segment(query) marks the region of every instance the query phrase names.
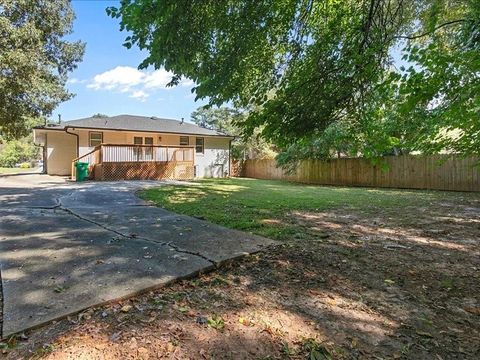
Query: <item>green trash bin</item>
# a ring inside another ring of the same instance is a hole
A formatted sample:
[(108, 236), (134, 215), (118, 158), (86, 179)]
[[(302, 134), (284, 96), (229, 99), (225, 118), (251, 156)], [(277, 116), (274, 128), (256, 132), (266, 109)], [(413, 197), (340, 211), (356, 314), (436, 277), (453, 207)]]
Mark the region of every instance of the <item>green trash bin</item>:
[(89, 163), (81, 162), (77, 162), (75, 163), (76, 171), (76, 181), (84, 181), (88, 179), (88, 171)]

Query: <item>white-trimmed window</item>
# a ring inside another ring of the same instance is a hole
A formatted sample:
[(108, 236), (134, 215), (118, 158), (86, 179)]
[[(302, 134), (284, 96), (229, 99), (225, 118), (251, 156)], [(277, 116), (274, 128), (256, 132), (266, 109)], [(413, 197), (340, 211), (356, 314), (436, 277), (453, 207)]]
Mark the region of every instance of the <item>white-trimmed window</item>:
[(189, 144), (189, 137), (187, 136), (180, 136), (180, 143), (179, 141), (180, 146), (188, 146)]
[(196, 137), (196, 143), (195, 145), (196, 153), (204, 153), (204, 138), (202, 137)]
[(103, 133), (101, 132), (89, 132), (89, 145), (90, 147), (94, 147), (102, 144), (103, 142)]
[(153, 137), (145, 137), (144, 140), (144, 144), (147, 145), (152, 145), (152, 146), (154, 145), (153, 141)]
[(152, 147), (145, 147), (144, 149), (145, 159), (148, 160), (152, 160), (153, 158), (153, 137), (145, 137), (144, 140), (144, 144)]

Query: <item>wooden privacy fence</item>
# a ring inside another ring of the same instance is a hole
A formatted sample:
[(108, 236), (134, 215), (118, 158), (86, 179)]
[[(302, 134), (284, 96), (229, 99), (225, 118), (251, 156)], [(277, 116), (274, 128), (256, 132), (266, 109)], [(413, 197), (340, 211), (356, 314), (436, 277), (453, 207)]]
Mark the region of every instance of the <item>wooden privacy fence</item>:
[(194, 148), (190, 146), (181, 147), (146, 145), (116, 144), (103, 144), (96, 147), (90, 152), (72, 161), (72, 177), (75, 178), (75, 162), (79, 161), (88, 163), (89, 167), (90, 177), (96, 180), (138, 180), (149, 179), (156, 180), (167, 179), (188, 180), (194, 178)]
[(476, 157), (463, 158), (446, 155), (415, 156), (410, 155), (382, 157), (376, 166), (370, 160), (359, 158), (332, 159), (328, 161), (312, 160), (307, 160), (300, 163), (295, 174), (288, 175), (281, 168), (277, 168), (275, 160), (246, 160), (243, 165), (242, 175), (247, 177), (261, 179), (280, 179), (299, 182), (329, 185), (354, 186), (443, 190), (464, 191), (480, 191), (480, 167), (475, 165), (479, 163), (480, 158)]

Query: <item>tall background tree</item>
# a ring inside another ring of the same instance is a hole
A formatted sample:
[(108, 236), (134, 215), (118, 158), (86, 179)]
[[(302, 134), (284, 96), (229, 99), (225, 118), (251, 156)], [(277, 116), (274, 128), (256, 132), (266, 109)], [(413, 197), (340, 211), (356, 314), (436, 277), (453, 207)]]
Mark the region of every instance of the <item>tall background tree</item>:
[(242, 159), (252, 158), (269, 159), (274, 158), (277, 154), (273, 145), (261, 137), (260, 130), (256, 129), (252, 135), (247, 137), (242, 135), (242, 130), (238, 124), (242, 122), (247, 115), (239, 110), (226, 107), (215, 108), (211, 107), (200, 107), (191, 114), (191, 120), (199, 126), (219, 131), (232, 136), (236, 136), (232, 143), (231, 149), (233, 158), (237, 160)]
[[(444, 149), (465, 154), (480, 154), (479, 118), (480, 4), (478, 0), (343, 0), (259, 0), (202, 1), (123, 0), (120, 7), (106, 9), (110, 15), (121, 19), (121, 29), (131, 32), (124, 44), (127, 48), (136, 45), (149, 54), (139, 67), (164, 67), (174, 73), (171, 85), (175, 85), (184, 75), (197, 83), (194, 89), (197, 98), (208, 98), (210, 105), (219, 105), (229, 102), (249, 112), (240, 125), (247, 136), (260, 128), (262, 137), (275, 143), (282, 152), (279, 159), (288, 162), (303, 157), (328, 157), (340, 154), (371, 157), (414, 151), (433, 152)], [(399, 66), (399, 57), (403, 57), (404, 67)]]
[(0, 128), (4, 137), (8, 139), (21, 137), (27, 134), (31, 126), (37, 122), (39, 118), (48, 117), (59, 103), (70, 99), (73, 95), (65, 89), (68, 73), (72, 71), (82, 59), (85, 45), (79, 41), (71, 42), (64, 40), (64, 36), (71, 33), (74, 14), (69, 0), (0, 0)]

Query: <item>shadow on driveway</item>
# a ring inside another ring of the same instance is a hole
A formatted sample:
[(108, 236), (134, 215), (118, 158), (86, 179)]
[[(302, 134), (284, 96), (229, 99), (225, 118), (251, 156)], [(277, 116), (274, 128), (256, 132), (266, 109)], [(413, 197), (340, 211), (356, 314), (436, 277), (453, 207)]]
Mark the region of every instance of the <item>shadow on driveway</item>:
[(7, 179), (0, 179), (0, 265), (3, 289), (3, 337), (79, 311), (91, 306), (128, 297), (210, 269), (227, 260), (249, 253), (256, 252), (273, 243), (271, 240), (218, 226), (197, 219), (179, 215), (148, 205), (133, 195), (135, 191), (148, 186), (157, 186), (165, 184), (160, 182), (68, 183), (63, 179), (40, 175), (26, 175)]

